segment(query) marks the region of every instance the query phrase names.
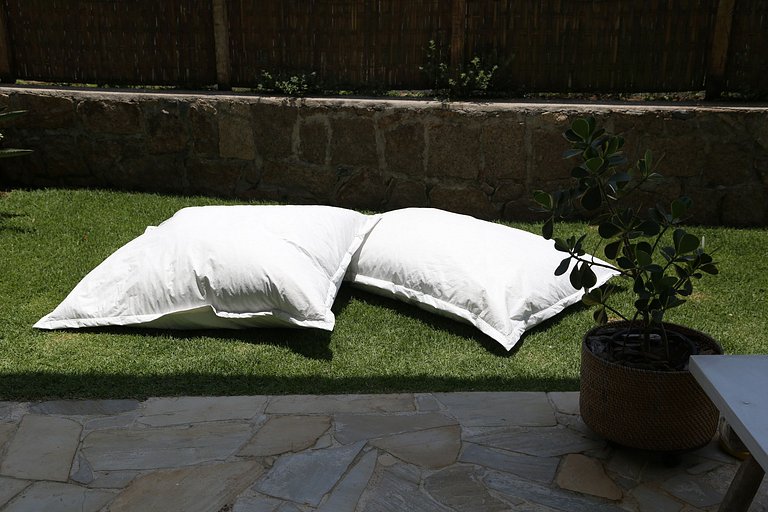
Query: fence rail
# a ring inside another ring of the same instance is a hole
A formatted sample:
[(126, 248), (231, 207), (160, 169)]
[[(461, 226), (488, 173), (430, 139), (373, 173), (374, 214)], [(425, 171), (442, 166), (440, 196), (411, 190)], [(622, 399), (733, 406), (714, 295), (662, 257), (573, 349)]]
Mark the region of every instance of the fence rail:
[(723, 91), (768, 95), (768, 0), (471, 0), (0, 0), (0, 79), (128, 85), (222, 86), (254, 87), (262, 70), (295, 74), (315, 72), (322, 83), (337, 88), (416, 89), (430, 86), (419, 67), (425, 63), (427, 41), (437, 41), (444, 63), (455, 69), (477, 56), (489, 65), (499, 64), (498, 82), (506, 89), (534, 92), (649, 92), (707, 90), (712, 97)]

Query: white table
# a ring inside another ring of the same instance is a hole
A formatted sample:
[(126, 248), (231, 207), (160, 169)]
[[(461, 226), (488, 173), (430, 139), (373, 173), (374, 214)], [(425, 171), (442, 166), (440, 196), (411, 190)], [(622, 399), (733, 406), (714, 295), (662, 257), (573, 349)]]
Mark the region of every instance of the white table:
[(750, 452), (750, 457), (743, 461), (720, 507), (721, 511), (738, 512), (747, 510), (763, 479), (768, 463), (768, 355), (698, 355), (690, 357), (690, 370), (692, 374)]

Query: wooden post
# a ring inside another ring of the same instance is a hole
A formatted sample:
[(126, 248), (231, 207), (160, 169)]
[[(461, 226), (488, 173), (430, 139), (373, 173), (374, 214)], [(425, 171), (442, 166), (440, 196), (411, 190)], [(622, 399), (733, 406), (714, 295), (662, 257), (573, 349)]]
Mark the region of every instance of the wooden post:
[(734, 478), (719, 507), (719, 512), (746, 512), (750, 507), (750, 505), (762, 482), (765, 472), (758, 462), (751, 455), (741, 463)]
[(722, 92), (727, 62), (732, 23), (736, 0), (719, 0), (717, 10), (712, 45), (710, 51), (707, 76), (706, 77), (706, 100), (712, 100), (719, 98)]
[(466, 28), (466, 0), (452, 0), (452, 7), (451, 30), (450, 63), (452, 69), (456, 69), (464, 64), (464, 52)]
[(218, 90), (231, 90), (230, 42), (226, 0), (212, 0), (212, 8), (214, 35), (216, 69)]
[(11, 83), (15, 82), (15, 74), (13, 64), (13, 54), (11, 48), (11, 42), (6, 11), (5, 2), (0, 3), (0, 79), (2, 82)]

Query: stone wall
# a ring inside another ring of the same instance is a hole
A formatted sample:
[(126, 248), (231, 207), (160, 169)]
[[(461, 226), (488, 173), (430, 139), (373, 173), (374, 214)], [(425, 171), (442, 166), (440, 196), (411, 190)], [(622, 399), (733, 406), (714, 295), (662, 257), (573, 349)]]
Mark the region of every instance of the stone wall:
[(627, 138), (626, 153), (634, 158), (647, 148), (665, 156), (660, 171), (669, 179), (647, 195), (649, 203), (684, 193), (694, 198), (696, 222), (735, 225), (768, 225), (768, 107), (656, 105), (639, 104), (445, 103), (426, 101), (267, 98), (242, 95), (137, 93), (0, 87), (0, 106), (30, 111), (3, 128), (5, 145), (35, 149), (29, 158), (0, 160), (0, 178), (4, 187), (97, 187), (179, 194), (197, 194), (298, 203), (317, 203), (372, 210), (386, 210), (409, 206), (431, 206), (486, 218), (529, 219), (532, 190), (551, 190), (567, 178), (571, 164), (560, 157), (567, 146), (561, 134), (575, 116), (592, 115)]

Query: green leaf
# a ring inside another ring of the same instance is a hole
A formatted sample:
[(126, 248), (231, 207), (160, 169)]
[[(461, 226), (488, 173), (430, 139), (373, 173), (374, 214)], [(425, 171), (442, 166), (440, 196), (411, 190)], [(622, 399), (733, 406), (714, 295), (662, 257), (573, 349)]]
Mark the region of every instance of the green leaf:
[(22, 115), (26, 113), (28, 111), (24, 110), (18, 110), (16, 111), (0, 112), (0, 121), (7, 121), (13, 119)]
[(660, 227), (659, 223), (652, 220), (643, 220), (637, 228), (643, 232), (644, 236), (651, 237), (657, 235), (660, 231)]
[(620, 239), (610, 243), (606, 245), (604, 249), (604, 253), (607, 258), (611, 260), (615, 260), (618, 255), (623, 243)]
[(581, 284), (584, 289), (590, 289), (596, 285), (597, 281), (597, 277), (591, 267), (588, 263), (582, 263), (582, 269)]
[(713, 264), (705, 264), (700, 267), (700, 270), (707, 273), (711, 275), (715, 275), (719, 274), (719, 269)]
[(598, 228), (598, 232), (601, 237), (602, 238), (607, 240), (616, 237), (622, 230), (622, 228), (610, 222), (606, 222), (601, 224)]
[(595, 187), (591, 187), (583, 195), (581, 199), (581, 203), (584, 208), (589, 211), (598, 209), (602, 203), (602, 197), (599, 188)]
[(645, 267), (652, 265), (653, 261), (650, 254), (642, 250), (636, 250), (636, 258), (640, 266)]
[(605, 162), (601, 157), (595, 157), (587, 160), (584, 164), (587, 169), (592, 173), (595, 174), (599, 172)]
[(533, 194), (534, 200), (543, 207), (549, 210), (553, 209), (554, 203), (552, 195), (544, 191), (540, 190), (535, 190)]
[(694, 235), (688, 233), (682, 229), (676, 229), (673, 234), (673, 239), (676, 251), (679, 254), (686, 254), (694, 251), (700, 246), (700, 239)]
[(570, 149), (565, 151), (563, 154), (563, 159), (568, 159), (577, 156), (581, 155), (583, 151), (581, 149), (575, 148), (574, 149)]
[(571, 172), (571, 176), (576, 179), (586, 178), (590, 174), (587, 170), (582, 167), (574, 167)]
[(683, 218), (686, 214), (688, 210), (692, 203), (690, 199), (686, 197), (682, 197), (674, 200), (671, 204), (671, 213), (673, 218), (678, 220)]
[(29, 154), (33, 152), (32, 150), (24, 149), (14, 149), (9, 148), (5, 149), (0, 149), (0, 158), (7, 158), (25, 155)]
[(568, 141), (574, 143), (583, 141), (582, 140), (582, 138), (575, 132), (571, 129), (567, 129), (563, 134), (563, 135)]
[(599, 289), (595, 289), (588, 292), (583, 295), (582, 300), (583, 303), (588, 306), (596, 306), (603, 303), (603, 298), (602, 293)]
[(599, 325), (603, 325), (607, 323), (608, 319), (607, 314), (605, 308), (599, 308), (594, 311), (593, 316), (594, 321)]
[(555, 276), (559, 276), (564, 274), (566, 273), (570, 265), (571, 257), (569, 256), (561, 261), (554, 273)]
[[(594, 126), (594, 118), (585, 119), (583, 118), (579, 118), (574, 121), (571, 126), (571, 131), (583, 141), (588, 140), (593, 130)], [(591, 119), (592, 123), (589, 123)]]
[(575, 289), (580, 290), (582, 287), (582, 275), (580, 267), (577, 264), (572, 270), (569, 276), (570, 283)]
[(554, 223), (552, 218), (549, 218), (542, 226), (542, 237), (548, 240), (552, 238), (554, 229)]
[(616, 261), (617, 265), (622, 269), (629, 269), (634, 268), (634, 265), (632, 261), (628, 258), (624, 256), (622, 256), (616, 259)]

